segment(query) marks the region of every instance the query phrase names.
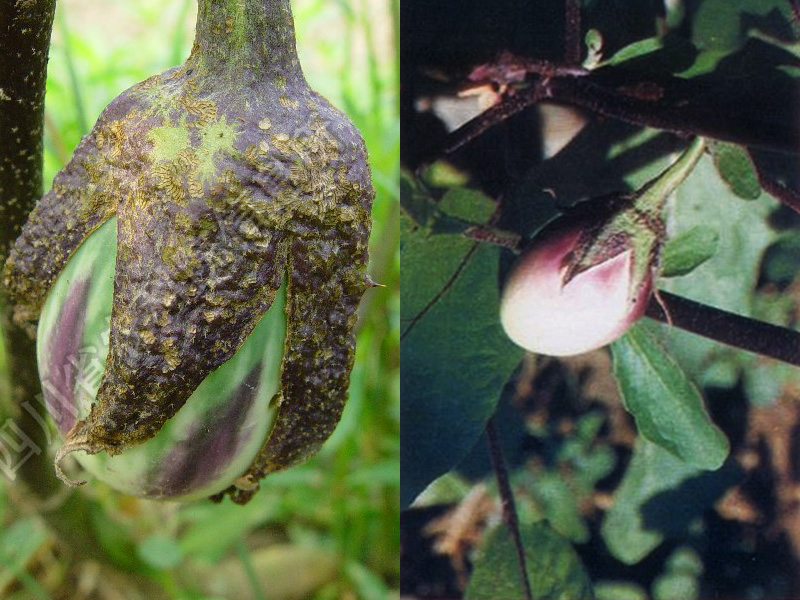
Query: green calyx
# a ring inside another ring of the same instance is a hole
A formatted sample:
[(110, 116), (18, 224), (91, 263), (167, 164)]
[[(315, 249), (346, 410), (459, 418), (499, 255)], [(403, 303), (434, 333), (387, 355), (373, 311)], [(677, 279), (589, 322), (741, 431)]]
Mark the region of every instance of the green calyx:
[(246, 486), (227, 490), (236, 501), (247, 501), (263, 474), (292, 465), (314, 452), (331, 433), (343, 409), (354, 350), (355, 312), (362, 294), (371, 284), (366, 274), (372, 188), (362, 138), (347, 119), (307, 86), (297, 62), (289, 0), (200, 0), (196, 41), (190, 58), (180, 67), (149, 78), (112, 101), (31, 214), (6, 263), (5, 282), (16, 304), (15, 320), (34, 323), (56, 279), (81, 243), (111, 217), (117, 218), (117, 245), (109, 349), (105, 371), (91, 412), (71, 429), (57, 459), (76, 450), (113, 455), (153, 437), (179, 409), (210, 372), (231, 358), (272, 304), (281, 283), (286, 282), (287, 330), (275, 429), (244, 477)]
[(581, 235), (573, 252), (566, 257), (565, 284), (577, 275), (628, 250), (632, 253), (629, 299), (636, 297), (642, 286), (647, 284), (658, 261), (661, 248), (665, 238), (664, 207), (668, 198), (689, 175), (705, 151), (705, 141), (701, 138), (696, 138), (677, 160), (658, 176), (647, 183), (635, 193), (601, 200), (609, 215), (600, 219), (587, 218), (588, 223)]

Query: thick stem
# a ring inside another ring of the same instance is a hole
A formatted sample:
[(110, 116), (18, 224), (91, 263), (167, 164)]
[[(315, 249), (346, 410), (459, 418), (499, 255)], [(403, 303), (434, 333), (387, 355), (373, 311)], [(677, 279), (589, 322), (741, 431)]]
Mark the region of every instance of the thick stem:
[[(766, 149), (795, 152), (800, 141), (795, 125), (778, 119), (764, 119), (760, 111), (752, 107), (753, 99), (743, 93), (740, 104), (735, 107), (718, 105), (722, 98), (703, 98), (704, 87), (691, 80), (683, 80), (677, 77), (654, 81), (644, 78), (620, 82), (612, 78), (613, 73), (603, 73), (598, 70), (585, 77), (553, 77), (546, 85), (548, 98), (590, 110), (596, 114), (684, 135), (696, 135)], [(779, 85), (772, 89), (766, 88), (762, 91), (765, 97), (784, 97), (786, 90)], [(762, 110), (777, 112), (771, 104)], [(785, 111), (787, 104), (778, 104), (776, 108)]]
[[(0, 232), (0, 259), (4, 260), (8, 250), (41, 193), (42, 179), (44, 101), (48, 52), (55, 7), (55, 0), (33, 0), (25, 2), (0, 2), (0, 83), (0, 157), (0, 218), (4, 222)], [(26, 333), (11, 323), (10, 308), (3, 292), (0, 296), (2, 314), (1, 325), (5, 337), (9, 372), (13, 377), (12, 392), (14, 405), (19, 407), (30, 406), (39, 416), (43, 412), (40, 403), (36, 401), (40, 391), (36, 363), (35, 344)], [(20, 475), (38, 495), (47, 496), (57, 487), (46, 454), (46, 435), (31, 414), (21, 409), (18, 426), (40, 451), (18, 465)]]
[(762, 188), (769, 194), (775, 198), (784, 205), (796, 213), (800, 214), (800, 193), (776, 180), (761, 170), (757, 169), (759, 181)]
[(647, 308), (646, 315), (653, 319), (670, 323), (675, 326), (716, 341), (728, 345), (782, 361), (800, 367), (800, 333), (789, 329), (742, 316), (684, 298), (661, 290), (658, 298), (653, 298)]
[(243, 70), (257, 75), (259, 79), (272, 79), (284, 84), (302, 78), (295, 42), (295, 34), (290, 0), (198, 0), (198, 15), (195, 41), (189, 63), (209, 70), (234, 74), (241, 81)]
[[(626, 81), (614, 81), (611, 76), (618, 73), (613, 69), (583, 70), (505, 55), (503, 60), (510, 65), (523, 68), (530, 73), (539, 74), (541, 78), (515, 90), (501, 102), (482, 113), (449, 135), (441, 151), (444, 156), (450, 154), (501, 122), (543, 100), (566, 104), (585, 109), (597, 115), (684, 135), (700, 136), (758, 148), (794, 153), (800, 144), (800, 131), (790, 119), (764, 119), (765, 111), (755, 110), (748, 106), (753, 103), (752, 97), (742, 97), (741, 106), (718, 106), (714, 99), (702, 97), (707, 89), (692, 81), (674, 77), (657, 82), (632, 76)], [(764, 90), (763, 96), (769, 98), (787, 98), (786, 90), (778, 84), (772, 89)], [(518, 85), (519, 71), (511, 70), (516, 75), (514, 80), (493, 79), (494, 83)], [(488, 73), (502, 73), (502, 65), (488, 65), (483, 68)], [(776, 107), (788, 113), (787, 104), (777, 103)], [(776, 112), (770, 107), (766, 114)]]
[(17, 236), (29, 213), (42, 191), (43, 124), (47, 58), (56, 0), (8, 0), (0, 3), (0, 126), (0, 235), (0, 264), (4, 261), (11, 244)]
[(578, 0), (565, 0), (565, 50), (564, 63), (568, 65), (579, 65), (581, 60), (582, 47), (580, 1)]

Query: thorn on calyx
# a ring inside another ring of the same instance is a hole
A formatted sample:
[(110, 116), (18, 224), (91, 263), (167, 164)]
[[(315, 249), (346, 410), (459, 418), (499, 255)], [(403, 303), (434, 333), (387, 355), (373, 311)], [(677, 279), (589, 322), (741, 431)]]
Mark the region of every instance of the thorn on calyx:
[(673, 322), (671, 314), (669, 309), (662, 297), (658, 288), (654, 287), (653, 290), (653, 295), (658, 304), (662, 310), (665, 316), (666, 323), (669, 327), (673, 327)]
[(91, 448), (86, 441), (70, 441), (62, 445), (55, 454), (54, 463), (55, 472), (57, 476), (62, 482), (71, 487), (77, 487), (85, 484), (87, 480), (73, 480), (65, 473), (61, 467), (61, 461), (68, 455), (76, 451), (82, 450), (88, 453), (93, 453)]
[(383, 284), (381, 284), (377, 283), (370, 278), (372, 277), (366, 276), (365, 281), (365, 285), (366, 283), (367, 287), (372, 288), (378, 287), (382, 288), (387, 287)]

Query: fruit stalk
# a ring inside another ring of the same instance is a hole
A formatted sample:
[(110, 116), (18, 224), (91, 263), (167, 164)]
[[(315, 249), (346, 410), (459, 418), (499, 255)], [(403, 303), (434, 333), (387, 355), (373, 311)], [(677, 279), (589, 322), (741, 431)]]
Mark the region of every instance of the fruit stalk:
[(294, 25), (289, 0), (198, 0), (198, 16), (195, 41), (189, 62), (194, 66), (228, 74), (231, 78), (251, 77), (270, 78), (277, 82), (281, 79), (299, 79), (303, 77), (296, 51)]

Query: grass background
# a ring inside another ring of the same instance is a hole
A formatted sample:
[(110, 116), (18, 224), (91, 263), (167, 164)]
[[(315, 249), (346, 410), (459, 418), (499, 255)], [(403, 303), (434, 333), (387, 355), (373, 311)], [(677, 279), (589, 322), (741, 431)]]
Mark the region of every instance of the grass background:
[[(25, 599), (91, 598), (104, 599), (168, 598), (173, 599), (247, 598), (277, 600), (300, 599), (383, 599), (397, 596), (399, 576), (399, 352), (398, 155), (399, 151), (397, 39), (399, 0), (293, 0), (300, 60), (311, 85), (349, 115), (366, 139), (376, 192), (370, 271), (372, 278), (386, 286), (368, 291), (361, 305), (356, 362), (347, 406), (339, 427), (317, 456), (304, 465), (264, 479), (260, 493), (245, 507), (204, 501), (186, 505), (139, 500), (123, 496), (97, 482), (38, 504), (22, 485), (0, 477), (0, 598)], [(182, 62), (191, 47), (196, 9), (195, 0), (134, 0), (103, 2), (96, 0), (59, 0), (50, 56), (46, 99), (45, 182), (47, 187), (107, 103), (130, 85)], [(86, 494), (91, 508), (85, 527), (91, 527), (102, 546), (103, 561), (88, 561), (71, 551), (69, 540), (56, 537), (47, 527), (41, 515), (73, 493)], [(4, 368), (4, 352), (0, 346), (0, 414), (3, 423), (16, 409), (2, 401), (13, 380)]]

